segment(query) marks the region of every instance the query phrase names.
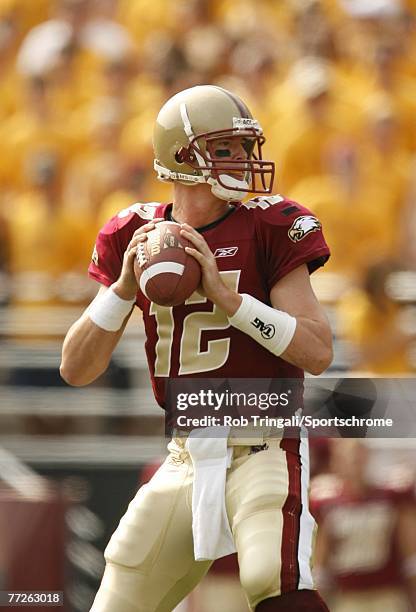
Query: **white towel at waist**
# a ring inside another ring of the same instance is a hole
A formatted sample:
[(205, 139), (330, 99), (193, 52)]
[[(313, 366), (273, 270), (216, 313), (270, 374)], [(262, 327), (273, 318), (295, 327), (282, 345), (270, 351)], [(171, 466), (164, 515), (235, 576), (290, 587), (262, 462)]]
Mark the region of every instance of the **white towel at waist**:
[(192, 430), (186, 441), (186, 446), (193, 464), (194, 472), (192, 502), (194, 553), (195, 561), (214, 560), (232, 553), (236, 552), (234, 541), (227, 516), (225, 498), (226, 469), (231, 466), (232, 452), (232, 447), (227, 447), (227, 441), (230, 427), (212, 427)]

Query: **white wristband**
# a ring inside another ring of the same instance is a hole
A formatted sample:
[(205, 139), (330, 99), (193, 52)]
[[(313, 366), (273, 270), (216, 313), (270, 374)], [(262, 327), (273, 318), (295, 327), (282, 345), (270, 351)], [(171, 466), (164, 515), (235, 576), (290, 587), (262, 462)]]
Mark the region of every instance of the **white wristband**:
[(250, 336), (265, 348), (275, 355), (280, 356), (286, 349), (290, 343), (294, 335), (296, 328), (296, 318), (285, 312), (270, 307), (248, 294), (241, 294), (242, 298), (242, 303), (234, 315), (229, 318), (229, 322), (236, 328)]
[(116, 332), (120, 329), (127, 315), (131, 312), (135, 299), (129, 300), (125, 300), (119, 297), (111, 287), (103, 294), (95, 298), (88, 308), (87, 312), (90, 319), (99, 327), (106, 331)]

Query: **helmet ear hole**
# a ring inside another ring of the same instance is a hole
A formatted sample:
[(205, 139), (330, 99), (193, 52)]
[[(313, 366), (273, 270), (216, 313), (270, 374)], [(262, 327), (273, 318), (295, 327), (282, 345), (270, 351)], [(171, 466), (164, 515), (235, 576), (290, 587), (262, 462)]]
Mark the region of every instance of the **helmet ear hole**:
[(185, 159), (184, 158), (184, 154), (186, 150), (182, 147), (175, 153), (175, 161), (178, 163), (184, 163)]
[(182, 147), (175, 153), (175, 159), (177, 163), (187, 163), (195, 161), (195, 155), (188, 149), (190, 148)]

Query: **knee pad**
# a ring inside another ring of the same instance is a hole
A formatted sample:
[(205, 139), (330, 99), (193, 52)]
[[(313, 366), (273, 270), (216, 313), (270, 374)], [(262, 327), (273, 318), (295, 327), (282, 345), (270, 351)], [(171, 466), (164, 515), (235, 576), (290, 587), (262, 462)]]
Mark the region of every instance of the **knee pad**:
[(293, 591), (279, 596), (266, 599), (259, 603), (255, 608), (255, 612), (287, 612), (289, 609), (297, 612), (329, 612), (329, 610), (325, 603), (320, 596), (317, 591), (307, 590), (301, 590), (299, 591)]

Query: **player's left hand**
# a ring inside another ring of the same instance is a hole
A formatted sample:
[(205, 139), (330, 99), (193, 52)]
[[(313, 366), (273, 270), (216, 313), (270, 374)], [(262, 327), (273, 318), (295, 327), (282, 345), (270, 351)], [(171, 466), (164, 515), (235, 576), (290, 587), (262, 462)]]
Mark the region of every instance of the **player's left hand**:
[[(193, 256), (199, 263), (202, 269), (201, 292), (211, 301), (219, 306), (229, 314), (233, 314), (241, 301), (240, 296), (225, 285), (218, 270), (215, 258), (204, 237), (188, 224), (184, 223), (181, 226), (181, 235), (192, 243), (194, 247), (185, 247), (186, 252)], [(234, 302), (236, 307), (234, 309)]]

